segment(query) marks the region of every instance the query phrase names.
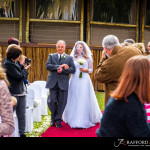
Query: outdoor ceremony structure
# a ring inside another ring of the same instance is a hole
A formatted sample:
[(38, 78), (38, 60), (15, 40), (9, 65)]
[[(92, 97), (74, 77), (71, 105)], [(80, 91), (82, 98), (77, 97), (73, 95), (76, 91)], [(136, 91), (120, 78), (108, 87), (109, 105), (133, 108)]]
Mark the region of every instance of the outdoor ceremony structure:
[[(149, 37), (150, 33), (150, 1), (146, 0), (110, 0), (42, 0), (0, 0), (0, 53), (4, 59), (6, 55), (7, 41), (9, 37), (14, 37), (20, 40), (22, 49), (23, 49), (23, 54), (32, 60), (31, 68), (29, 70), (29, 74), (28, 79), (31, 83), (36, 80), (47, 80), (48, 71), (46, 71), (46, 62), (48, 58), (48, 54), (56, 52), (56, 42), (61, 39), (66, 41), (67, 45), (66, 53), (69, 55), (76, 41), (82, 40), (86, 42), (90, 47), (92, 51), (93, 55), (94, 65), (93, 63), (94, 71), (100, 60), (102, 52), (102, 41), (103, 37), (109, 34), (116, 35), (119, 39), (121, 44), (124, 40), (124, 39), (131, 38), (138, 42), (144, 42), (145, 46), (150, 41)], [(92, 80), (95, 90), (104, 90), (103, 84), (98, 83), (94, 81), (94, 72), (90, 76)]]

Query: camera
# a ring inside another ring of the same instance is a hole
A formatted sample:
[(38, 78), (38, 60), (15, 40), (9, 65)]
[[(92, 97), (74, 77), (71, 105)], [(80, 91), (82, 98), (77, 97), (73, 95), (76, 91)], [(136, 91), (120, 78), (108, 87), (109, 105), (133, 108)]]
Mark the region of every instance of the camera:
[(25, 64), (29, 65), (31, 63), (31, 59), (27, 58), (25, 58)]

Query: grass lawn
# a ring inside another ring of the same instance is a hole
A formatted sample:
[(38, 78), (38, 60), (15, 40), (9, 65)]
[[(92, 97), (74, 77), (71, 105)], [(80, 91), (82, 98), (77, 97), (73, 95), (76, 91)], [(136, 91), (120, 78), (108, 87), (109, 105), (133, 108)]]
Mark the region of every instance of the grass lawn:
[(104, 92), (95, 92), (96, 94), (97, 99), (99, 106), (102, 112), (104, 109), (105, 102), (104, 98), (105, 96)]
[[(33, 128), (32, 132), (26, 132), (26, 136), (29, 137), (38, 137), (45, 131), (50, 127), (50, 121), (51, 119), (49, 109), (48, 112), (48, 116), (41, 116), (41, 122), (34, 122), (34, 130)], [(104, 109), (104, 92), (96, 92), (95, 91), (98, 102), (99, 106), (102, 112)]]

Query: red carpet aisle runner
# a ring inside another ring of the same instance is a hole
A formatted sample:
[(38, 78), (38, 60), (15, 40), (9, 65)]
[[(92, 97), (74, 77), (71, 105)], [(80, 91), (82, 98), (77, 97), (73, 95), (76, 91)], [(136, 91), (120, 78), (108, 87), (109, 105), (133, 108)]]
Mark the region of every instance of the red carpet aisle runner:
[[(62, 121), (62, 126), (61, 128), (51, 127), (47, 129), (47, 131), (42, 134), (41, 133), (41, 137), (97, 137), (96, 135), (96, 131), (100, 126), (100, 124), (97, 124), (96, 126), (86, 129), (76, 129), (72, 128), (67, 124), (63, 122)], [(147, 115), (147, 120), (150, 124), (150, 104), (146, 104), (145, 107)]]
[(51, 127), (47, 129), (47, 131), (42, 134), (41, 133), (41, 137), (97, 137), (96, 134), (96, 130), (99, 128), (100, 124), (97, 124), (96, 126), (86, 129), (78, 129), (72, 128), (67, 124), (63, 122), (62, 121), (62, 126), (61, 128)]

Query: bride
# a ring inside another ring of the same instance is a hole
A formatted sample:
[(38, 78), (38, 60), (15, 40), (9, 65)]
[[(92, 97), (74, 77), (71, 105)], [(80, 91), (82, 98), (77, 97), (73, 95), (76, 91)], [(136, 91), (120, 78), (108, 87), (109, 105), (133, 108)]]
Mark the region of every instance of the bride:
[[(75, 68), (76, 66), (76, 71), (71, 77), (69, 84), (68, 98), (66, 107), (63, 114), (63, 120), (70, 125), (71, 128), (89, 128), (93, 126), (97, 123), (99, 123), (102, 116), (101, 110), (100, 110), (91, 80), (89, 74), (93, 72), (93, 65), (92, 54), (90, 50), (90, 49), (86, 43), (82, 41), (77, 41), (70, 55), (74, 58)], [(81, 66), (79, 61), (82, 61), (84, 64)]]

